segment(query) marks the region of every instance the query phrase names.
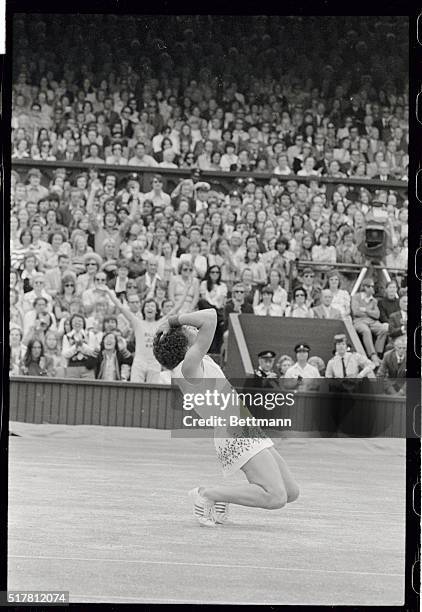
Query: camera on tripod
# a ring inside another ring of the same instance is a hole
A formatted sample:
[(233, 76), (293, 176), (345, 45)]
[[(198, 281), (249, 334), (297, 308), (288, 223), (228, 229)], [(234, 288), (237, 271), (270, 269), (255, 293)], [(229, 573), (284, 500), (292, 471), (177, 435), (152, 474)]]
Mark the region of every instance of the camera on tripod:
[(387, 250), (390, 246), (391, 238), (386, 226), (388, 219), (388, 213), (382, 209), (382, 203), (374, 201), (372, 204), (372, 209), (370, 214), (361, 240), (358, 246), (359, 249), (371, 262), (379, 264), (387, 254)]

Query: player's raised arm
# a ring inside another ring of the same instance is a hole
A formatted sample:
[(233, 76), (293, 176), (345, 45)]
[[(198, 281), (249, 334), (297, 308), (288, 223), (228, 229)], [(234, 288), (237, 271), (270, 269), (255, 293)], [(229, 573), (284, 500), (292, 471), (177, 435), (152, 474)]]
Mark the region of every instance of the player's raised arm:
[(187, 349), (183, 362), (182, 370), (183, 376), (187, 379), (193, 379), (202, 378), (203, 374), (202, 363), (202, 358), (206, 355), (213, 340), (217, 322), (217, 314), (215, 309), (207, 309), (203, 310), (184, 314), (170, 316), (167, 321), (169, 328), (188, 325), (197, 328), (198, 332), (191, 345)]

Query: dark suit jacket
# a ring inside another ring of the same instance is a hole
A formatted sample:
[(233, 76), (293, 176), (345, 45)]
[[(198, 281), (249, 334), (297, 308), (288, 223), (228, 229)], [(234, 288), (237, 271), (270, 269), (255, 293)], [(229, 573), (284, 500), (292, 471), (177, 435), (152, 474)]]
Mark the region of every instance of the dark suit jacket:
[[(228, 329), (229, 323), (229, 315), (234, 312), (234, 305), (233, 300), (229, 299), (226, 303), (224, 310), (224, 329)], [(241, 313), (253, 314), (253, 307), (249, 302), (245, 301), (241, 307)]]
[(407, 323), (404, 323), (401, 314), (401, 310), (390, 315), (389, 322), (389, 334), (393, 339), (406, 333), (401, 329), (404, 324), (407, 328)]
[[(388, 174), (387, 176), (387, 180), (389, 181), (392, 180), (396, 180), (396, 178), (392, 175)], [(372, 177), (375, 180), (381, 180), (381, 176), (378, 174)]]
[(58, 152), (56, 156), (57, 161), (81, 161), (82, 159), (81, 155), (78, 153), (73, 154), (72, 159), (67, 160), (67, 153), (65, 152)]
[(398, 363), (395, 349), (391, 349), (385, 353), (381, 364), (377, 374), (379, 377), (390, 378), (405, 378), (406, 374), (406, 357), (399, 365)]

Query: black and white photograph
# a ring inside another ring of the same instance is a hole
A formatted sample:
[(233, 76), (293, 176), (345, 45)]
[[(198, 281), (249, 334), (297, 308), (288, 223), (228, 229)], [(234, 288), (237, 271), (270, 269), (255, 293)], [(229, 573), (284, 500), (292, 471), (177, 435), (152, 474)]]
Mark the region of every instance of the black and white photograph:
[(9, 603), (186, 604), (324, 606), (401, 606), (405, 605), (407, 439), (410, 396), (420, 397), (418, 376), (408, 367), (415, 336), (407, 312), (414, 311), (409, 283), (415, 283), (409, 178), (409, 16), (155, 14), (33, 11), (15, 12), (11, 20), (10, 145), (4, 206), (7, 210), (5, 285), (10, 292), (6, 329), (9, 404), (7, 549)]

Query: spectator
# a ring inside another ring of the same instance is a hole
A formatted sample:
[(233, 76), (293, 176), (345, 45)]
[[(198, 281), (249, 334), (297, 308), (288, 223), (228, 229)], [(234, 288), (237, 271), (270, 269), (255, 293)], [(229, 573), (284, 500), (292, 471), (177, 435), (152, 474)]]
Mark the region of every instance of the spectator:
[(65, 374), (65, 361), (62, 354), (58, 336), (56, 331), (50, 329), (45, 333), (44, 342), (45, 352), (44, 350), (44, 355), (47, 361), (47, 374), (49, 377), (64, 378)]
[(193, 269), (192, 264), (181, 262), (179, 264), (179, 274), (171, 278), (168, 292), (170, 300), (178, 307), (180, 306), (179, 313), (189, 312), (195, 309), (198, 303), (199, 295), (199, 280), (193, 276)]
[(279, 374), (279, 378), (284, 378), (285, 374), (290, 367), (294, 365), (294, 360), (288, 355), (281, 355), (277, 361), (276, 364), (276, 370)]
[(378, 299), (378, 305), (380, 312), (380, 322), (384, 323), (389, 321), (390, 315), (400, 310), (400, 305), (398, 295), (398, 289), (396, 281), (391, 281), (386, 285), (385, 292), (385, 297)]
[(86, 330), (86, 320), (81, 314), (73, 314), (70, 319), (70, 331), (63, 336), (62, 355), (67, 361), (67, 364), (65, 376), (69, 378), (86, 378), (90, 379), (95, 377), (96, 358), (98, 353), (98, 347), (92, 334)]
[(332, 307), (332, 295), (330, 289), (324, 289), (321, 293), (321, 304), (313, 308), (314, 317), (324, 319), (341, 319), (342, 317), (341, 312), (336, 308)]
[(42, 341), (35, 339), (30, 339), (27, 345), (27, 349), (20, 369), (20, 375), (33, 376), (47, 376), (47, 361), (44, 355), (44, 349)]
[(70, 311), (70, 304), (73, 302), (76, 295), (76, 277), (72, 272), (67, 272), (62, 276), (61, 283), (61, 291), (55, 296), (53, 309), (55, 317), (58, 322), (63, 318), (67, 317)]
[(99, 354), (97, 359), (96, 372), (96, 378), (100, 380), (113, 381), (122, 379), (122, 365), (132, 365), (133, 357), (127, 348), (125, 339), (113, 332), (105, 333), (101, 341)]
[(388, 328), (391, 338), (396, 338), (403, 335), (407, 333), (407, 309), (408, 303), (407, 292), (399, 298), (399, 310), (391, 314), (389, 318), (388, 324)]
[(335, 308), (339, 310), (343, 318), (350, 315), (350, 311), (351, 299), (350, 294), (345, 290), (340, 288), (340, 274), (336, 271), (330, 271), (327, 276), (327, 284), (326, 288), (331, 292), (332, 298), (331, 307)]
[[(374, 281), (368, 278), (363, 281), (362, 286), (363, 291), (354, 295), (352, 299), (351, 306), (354, 326), (358, 334), (362, 336), (362, 340), (368, 357), (378, 366), (380, 363), (379, 355), (383, 353), (385, 343), (388, 333), (388, 324), (379, 322), (380, 312), (374, 295)], [(374, 345), (372, 334), (376, 337)]]
[(12, 323), (9, 333), (9, 376), (17, 376), (21, 373), (26, 352), (26, 349), (22, 342), (23, 337), (22, 334), (22, 328), (18, 326), (13, 326)]
[(287, 307), (285, 312), (285, 316), (289, 317), (300, 318), (313, 318), (314, 316), (313, 310), (306, 303), (306, 299), (307, 295), (305, 289), (302, 287), (296, 287), (293, 292), (293, 299), (291, 304)]
[(385, 384), (386, 392), (389, 394), (405, 394), (405, 383), (402, 379), (406, 379), (406, 358), (407, 338), (404, 336), (397, 336), (394, 340), (394, 348), (388, 351), (384, 354), (383, 359), (377, 373), (377, 376), (382, 379), (387, 379)]
[(283, 315), (283, 310), (281, 306), (273, 302), (273, 297), (274, 293), (271, 286), (267, 285), (267, 286), (263, 288), (261, 293), (262, 297), (260, 303), (254, 306), (254, 314), (261, 316), (279, 316), (279, 317)]

